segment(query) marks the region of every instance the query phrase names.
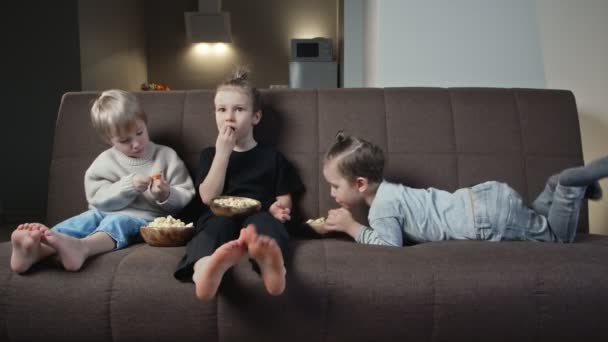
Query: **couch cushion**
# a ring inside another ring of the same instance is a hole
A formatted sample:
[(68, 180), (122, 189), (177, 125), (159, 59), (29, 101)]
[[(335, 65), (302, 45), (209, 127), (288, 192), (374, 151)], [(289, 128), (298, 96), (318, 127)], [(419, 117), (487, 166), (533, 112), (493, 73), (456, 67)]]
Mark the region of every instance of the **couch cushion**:
[[(216, 299), (210, 302), (199, 302), (194, 295), (194, 284), (178, 282), (172, 274), (184, 251), (183, 247), (161, 248), (138, 244), (117, 252), (104, 254), (90, 259), (80, 272), (66, 272), (50, 264), (41, 265), (22, 275), (14, 274), (6, 267), (0, 268), (0, 321), (0, 340), (37, 340), (42, 334), (47, 340), (128, 341), (133, 340), (226, 341), (249, 340), (331, 341), (458, 340), (484, 340), (491, 335), (493, 341), (544, 340), (548, 341), (595, 340), (608, 334), (605, 318), (608, 307), (608, 237), (581, 234), (574, 244), (507, 242), (446, 241), (401, 248), (355, 244), (348, 240), (332, 238), (292, 242), (293, 262), (287, 266), (287, 289), (281, 297), (271, 297), (266, 293), (260, 278), (245, 259), (226, 275)], [(1, 243), (0, 258), (8, 261), (11, 243)], [(505, 322), (517, 329), (505, 329)]]

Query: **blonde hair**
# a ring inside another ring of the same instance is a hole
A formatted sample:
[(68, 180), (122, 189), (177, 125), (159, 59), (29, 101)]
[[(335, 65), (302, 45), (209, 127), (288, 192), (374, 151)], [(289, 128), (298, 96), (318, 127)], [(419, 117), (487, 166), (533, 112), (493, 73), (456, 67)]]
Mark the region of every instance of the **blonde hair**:
[(237, 88), (242, 91), (250, 98), (252, 106), (252, 110), (254, 113), (262, 110), (262, 102), (261, 95), (258, 90), (251, 85), (249, 81), (249, 71), (246, 67), (238, 66), (232, 72), (229, 78), (217, 86), (216, 93), (221, 90), (228, 88)]
[(124, 134), (133, 128), (138, 118), (147, 124), (147, 118), (134, 94), (122, 90), (112, 89), (103, 92), (93, 103), (91, 109), (91, 116), (92, 124), (95, 129), (106, 142), (109, 142), (113, 136)]
[(325, 155), (325, 162), (335, 159), (337, 159), (337, 167), (342, 176), (346, 178), (349, 182), (353, 183), (357, 177), (366, 177), (370, 183), (375, 183), (379, 184), (383, 178), (383, 172), (385, 161), (382, 149), (370, 142), (360, 138), (345, 135), (341, 130), (336, 134), (336, 141), (328, 150)]

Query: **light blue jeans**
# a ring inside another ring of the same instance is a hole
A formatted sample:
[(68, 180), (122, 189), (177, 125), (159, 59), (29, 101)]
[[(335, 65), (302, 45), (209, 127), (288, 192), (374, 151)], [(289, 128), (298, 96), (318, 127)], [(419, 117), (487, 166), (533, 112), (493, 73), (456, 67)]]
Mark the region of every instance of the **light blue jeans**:
[(105, 213), (96, 209), (92, 209), (68, 219), (55, 225), (52, 230), (80, 239), (98, 232), (104, 232), (110, 236), (116, 243), (115, 248), (117, 250), (125, 247), (132, 243), (139, 235), (139, 228), (148, 224), (148, 221), (135, 216), (122, 214), (111, 214)]
[(552, 197), (548, 210), (542, 210), (536, 211), (525, 206), (520, 195), (506, 184), (498, 182), (490, 181), (471, 187), (477, 239), (494, 241), (507, 240), (529, 240), (553, 242), (572, 242), (576, 236), (579, 214), (586, 187), (568, 187), (558, 184), (553, 192), (548, 186), (539, 197), (545, 198)]

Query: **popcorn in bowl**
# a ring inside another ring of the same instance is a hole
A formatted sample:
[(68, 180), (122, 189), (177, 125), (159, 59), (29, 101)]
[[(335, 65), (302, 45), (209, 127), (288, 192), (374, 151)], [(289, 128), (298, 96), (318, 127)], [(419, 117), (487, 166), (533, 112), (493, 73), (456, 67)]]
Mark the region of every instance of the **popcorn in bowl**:
[(182, 221), (174, 218), (170, 215), (166, 217), (158, 217), (156, 218), (146, 226), (140, 228), (140, 232), (145, 242), (152, 246), (160, 247), (183, 246), (191, 239), (194, 234), (194, 230), (193, 223), (186, 224)]
[(325, 217), (320, 217), (316, 219), (310, 219), (305, 222), (308, 225), (312, 228), (318, 233), (321, 234), (325, 234), (329, 232), (324, 228), (326, 221)]
[(184, 222), (179, 219), (174, 218), (170, 215), (166, 216), (168, 217), (158, 217), (148, 224), (148, 227), (154, 228), (158, 228), (181, 227), (193, 227), (193, 223), (191, 222), (186, 225)]
[(310, 219), (305, 222), (308, 224), (314, 224), (321, 225), (325, 224), (325, 218), (323, 217), (319, 217), (321, 218), (314, 219)]
[(256, 206), (259, 202), (255, 200), (250, 198), (240, 197), (222, 197), (214, 199), (214, 203), (220, 206), (234, 208), (247, 208)]
[(261, 202), (252, 198), (235, 196), (219, 196), (212, 200), (209, 206), (213, 213), (217, 216), (221, 216), (226, 217), (248, 215), (258, 211), (261, 209)]

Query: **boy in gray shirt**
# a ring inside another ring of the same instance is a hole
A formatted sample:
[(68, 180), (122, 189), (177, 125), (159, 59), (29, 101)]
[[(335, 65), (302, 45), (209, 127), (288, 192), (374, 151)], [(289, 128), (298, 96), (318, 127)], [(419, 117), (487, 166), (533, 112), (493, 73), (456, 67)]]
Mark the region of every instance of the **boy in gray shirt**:
[[(403, 246), (406, 240), (414, 243), (455, 239), (500, 241), (505, 240), (529, 240), (553, 242), (572, 242), (575, 238), (580, 208), (584, 198), (601, 199), (601, 189), (597, 181), (608, 176), (608, 157), (601, 158), (585, 166), (567, 169), (556, 175), (550, 177), (544, 190), (535, 201), (532, 209), (525, 206), (520, 195), (506, 184), (492, 180), (467, 188), (459, 189), (452, 193), (434, 188), (416, 189), (399, 184), (390, 183), (383, 179), (384, 156), (380, 148), (363, 139), (348, 136), (338, 133), (337, 140), (326, 154), (323, 171), (324, 176), (331, 188), (331, 195), (342, 208), (330, 210), (324, 226), (324, 230), (344, 232), (360, 243), (382, 245)], [(370, 228), (355, 221), (350, 212), (350, 208), (363, 201), (370, 207), (368, 218)]]
[(175, 214), (188, 204), (195, 192), (192, 180), (183, 162), (171, 147), (154, 144), (149, 138), (147, 126), (147, 117), (134, 94), (120, 90), (106, 90), (93, 103), (91, 110), (92, 125), (111, 147), (103, 152), (94, 160), (85, 173), (84, 184), (89, 210), (68, 219), (51, 228), (39, 223), (26, 223), (19, 225), (11, 235), (12, 251), (10, 267), (15, 273), (22, 273), (43, 259), (54, 256), (58, 257), (64, 269), (68, 271), (78, 271), (86, 260), (94, 255), (124, 248), (137, 240), (140, 228), (156, 217)]

